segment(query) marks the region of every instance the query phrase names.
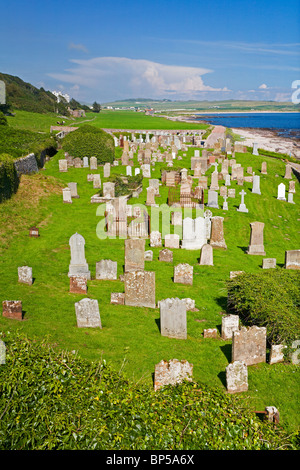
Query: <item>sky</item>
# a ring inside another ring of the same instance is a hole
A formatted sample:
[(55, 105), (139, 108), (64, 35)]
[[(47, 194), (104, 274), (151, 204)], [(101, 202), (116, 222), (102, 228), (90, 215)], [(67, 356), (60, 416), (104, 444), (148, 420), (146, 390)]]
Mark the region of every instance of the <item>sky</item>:
[(10, 0), (6, 2), (0, 0), (1, 41), (0, 46), (0, 72), (17, 76), (39, 88), (66, 93), (82, 103), (105, 103), (122, 99), (145, 98), (179, 100), (224, 100), (229, 99), (291, 101), (294, 82), (300, 79), (300, 0), (214, 0), (154, 0), (150, 1), (54, 0)]

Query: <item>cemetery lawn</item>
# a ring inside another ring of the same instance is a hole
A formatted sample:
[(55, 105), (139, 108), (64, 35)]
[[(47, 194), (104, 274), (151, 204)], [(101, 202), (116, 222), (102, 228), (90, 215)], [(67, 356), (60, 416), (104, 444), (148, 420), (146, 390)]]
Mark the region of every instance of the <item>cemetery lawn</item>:
[[(100, 240), (96, 233), (97, 224), (104, 218), (96, 214), (98, 205), (90, 203), (90, 197), (97, 192), (87, 180), (87, 174), (100, 172), (103, 184), (103, 168), (96, 170), (70, 168), (67, 173), (58, 173), (58, 160), (64, 156), (61, 149), (37, 175), (22, 177), (20, 190), (12, 199), (0, 205), (1, 232), (0, 257), (0, 300), (22, 300), (24, 319), (21, 323), (0, 316), (0, 329), (6, 335), (18, 331), (25, 333), (29, 338), (46, 338), (59, 349), (78, 352), (79, 356), (97, 362), (104, 358), (115, 370), (120, 371), (130, 380), (148, 385), (152, 390), (155, 365), (163, 359), (184, 359), (194, 364), (194, 380), (226, 392), (225, 368), (231, 361), (231, 341), (203, 338), (203, 328), (221, 328), (222, 313), (226, 313), (227, 299), (226, 281), (231, 271), (262, 272), (262, 257), (246, 255), (250, 234), (250, 223), (256, 221), (265, 222), (264, 241), (266, 257), (277, 258), (277, 269), (283, 269), (285, 250), (299, 249), (300, 217), (299, 213), (300, 195), (299, 182), (296, 183), (295, 205), (277, 199), (277, 185), (283, 181), (287, 186), (289, 181), (284, 179), (285, 165), (280, 159), (236, 153), (236, 160), (246, 168), (250, 165), (259, 176), (262, 160), (268, 163), (268, 175), (261, 175), (261, 195), (251, 194), (252, 183), (244, 183), (245, 197), (248, 213), (236, 212), (240, 199), (239, 193), (242, 188), (234, 181), (230, 187), (236, 188), (236, 197), (228, 200), (229, 210), (211, 209), (213, 214), (224, 217), (224, 234), (228, 250), (214, 250), (214, 267), (199, 266), (200, 251), (174, 250), (174, 263), (158, 262), (159, 248), (152, 248), (154, 254), (153, 261), (145, 261), (145, 270), (156, 272), (156, 302), (169, 297), (190, 298), (195, 299), (198, 311), (187, 313), (188, 340), (178, 340), (160, 336), (159, 309), (141, 308), (110, 304), (110, 292), (124, 292), (124, 284), (120, 281), (95, 281), (95, 264), (102, 259), (110, 259), (118, 262), (118, 276), (124, 273), (124, 240)], [(276, 406), (280, 413), (281, 422), (292, 432), (299, 428), (298, 406), (299, 400), (299, 366), (288, 364), (270, 365), (266, 363), (248, 367), (249, 379), (249, 391), (238, 396), (253, 411), (263, 411), (266, 406)], [(69, 293), (68, 271), (70, 260), (69, 239), (76, 231), (85, 238), (85, 254), (93, 278), (88, 283), (88, 297), (98, 299), (103, 329), (77, 328), (74, 303), (86, 296)], [(194, 286), (173, 284), (173, 266), (182, 262), (194, 265)], [(122, 121), (120, 115), (101, 112), (93, 123), (107, 127), (132, 128), (134, 120), (129, 117)], [(73, 204), (63, 204), (61, 189), (73, 181), (77, 182), (80, 198), (73, 200)], [(18, 284), (17, 267), (26, 265), (33, 268), (34, 284), (30, 286)], [(190, 169), (190, 160), (195, 148), (188, 151), (181, 161), (176, 161), (176, 166)], [(148, 181), (144, 179), (143, 190), (139, 198), (130, 200), (130, 204), (145, 203)], [(160, 185), (159, 205), (167, 202), (168, 188)], [(40, 228), (40, 238), (29, 238), (29, 228), (34, 225)], [(151, 177), (159, 179), (163, 163), (157, 163)], [(111, 175), (125, 174), (125, 167), (120, 165), (111, 169)], [(155, 119), (143, 117), (137, 127), (141, 129), (144, 118), (150, 129)], [(149, 240), (146, 240), (146, 250), (150, 249)]]

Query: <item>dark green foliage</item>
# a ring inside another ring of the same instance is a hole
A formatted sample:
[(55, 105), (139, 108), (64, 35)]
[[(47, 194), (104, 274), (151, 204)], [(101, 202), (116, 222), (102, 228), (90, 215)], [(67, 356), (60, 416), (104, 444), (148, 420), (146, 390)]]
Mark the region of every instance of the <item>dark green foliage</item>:
[(92, 111), (96, 113), (99, 113), (101, 110), (101, 105), (95, 101), (92, 106)]
[(4, 114), (0, 111), (0, 126), (6, 126), (8, 125), (7, 120)]
[(115, 147), (113, 137), (101, 129), (88, 125), (83, 125), (78, 129), (68, 134), (63, 140), (62, 146), (65, 152), (68, 152), (71, 156), (80, 158), (87, 157), (96, 157), (99, 165), (108, 162), (113, 163), (115, 152)]
[(245, 325), (252, 325), (263, 326), (267, 328), (267, 339), (270, 344), (285, 344), (289, 347), (293, 340), (299, 339), (300, 331), (300, 272), (281, 269), (275, 269), (258, 274), (252, 274), (248, 273), (242, 274), (227, 282), (228, 290), (228, 306), (232, 312), (238, 314)]
[(0, 152), (7, 153), (11, 155), (12, 157), (17, 158), (24, 156), (30, 153), (34, 153), (38, 156), (43, 150), (47, 148), (52, 149), (57, 149), (57, 144), (54, 137), (50, 137), (49, 134), (45, 134), (31, 131), (27, 130), (22, 130), (14, 129), (10, 127), (6, 126), (0, 126)]
[(138, 174), (140, 175), (123, 177), (117, 175), (109, 178), (108, 181), (115, 183), (115, 196), (118, 197), (127, 195), (131, 193), (131, 191), (136, 189), (141, 185), (142, 185), (143, 178), (142, 174)]
[(14, 159), (10, 155), (6, 154), (0, 154), (0, 202), (10, 198), (17, 190), (19, 185), (19, 180), (14, 164)]
[(189, 382), (174, 387), (168, 386), (157, 392), (145, 386), (138, 386), (125, 380), (120, 372), (114, 370), (102, 360), (97, 363), (88, 363), (74, 354), (56, 350), (45, 342), (39, 343), (20, 335), (9, 334), (1, 337), (7, 347), (5, 364), (0, 366), (0, 450), (7, 450), (153, 450), (240, 450), (297, 449), (297, 433), (287, 434), (283, 428), (260, 420), (256, 415), (243, 407), (238, 397), (232, 396), (215, 389)]

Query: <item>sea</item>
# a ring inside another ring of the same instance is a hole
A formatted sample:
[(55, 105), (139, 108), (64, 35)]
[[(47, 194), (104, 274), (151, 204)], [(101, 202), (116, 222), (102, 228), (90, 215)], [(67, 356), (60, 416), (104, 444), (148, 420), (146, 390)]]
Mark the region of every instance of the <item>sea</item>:
[(296, 112), (292, 113), (263, 113), (265, 112), (257, 113), (253, 112), (249, 113), (228, 113), (224, 114), (216, 113), (210, 113), (196, 114), (196, 120), (204, 121), (214, 125), (221, 125), (225, 127), (234, 128), (265, 129), (271, 130), (281, 137), (295, 139), (300, 139), (300, 113)]

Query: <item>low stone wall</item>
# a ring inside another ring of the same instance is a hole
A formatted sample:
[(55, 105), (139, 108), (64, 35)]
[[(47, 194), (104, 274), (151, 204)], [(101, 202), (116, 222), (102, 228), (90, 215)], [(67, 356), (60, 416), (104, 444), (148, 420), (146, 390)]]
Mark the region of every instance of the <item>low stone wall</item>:
[(14, 163), (17, 173), (19, 177), (23, 174), (28, 174), (38, 172), (38, 168), (37, 161), (35, 155), (32, 153), (15, 161)]

